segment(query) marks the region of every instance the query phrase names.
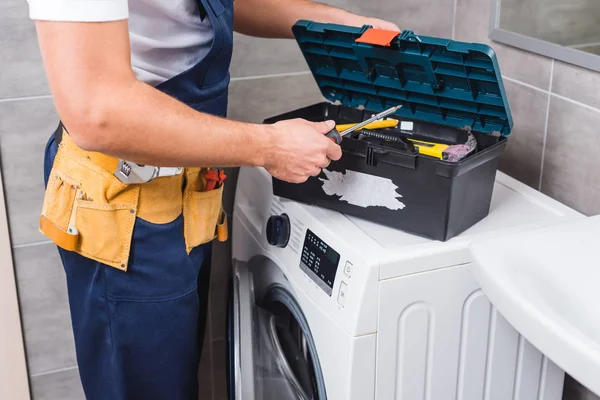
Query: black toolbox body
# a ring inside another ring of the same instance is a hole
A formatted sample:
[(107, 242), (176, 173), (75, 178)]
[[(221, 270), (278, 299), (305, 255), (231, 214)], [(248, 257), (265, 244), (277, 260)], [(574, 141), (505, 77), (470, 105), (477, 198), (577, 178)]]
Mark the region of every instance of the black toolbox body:
[(273, 178), (273, 193), (277, 196), (334, 210), (432, 239), (445, 241), (459, 234), (488, 215), (496, 172), (512, 126), (512, 120), (495, 55), (489, 46), (418, 36), (409, 31), (399, 33), (388, 43), (367, 43), (355, 40), (366, 37), (370, 27), (357, 28), (301, 21), (294, 26), (294, 33), (316, 80), (326, 98), (337, 103), (324, 102), (267, 119), (265, 124), (293, 118), (301, 118), (311, 121), (335, 120), (339, 124), (360, 122), (387, 108), (399, 104), (404, 106), (393, 117), (403, 121), (410, 121), (438, 142), (449, 144), (470, 132), (477, 138), (477, 151), (461, 161), (450, 162), (401, 149), (384, 142), (369, 142), (359, 139), (356, 132), (344, 138), (341, 144), (343, 157), (334, 162), (317, 177), (311, 177), (303, 184), (292, 184)]

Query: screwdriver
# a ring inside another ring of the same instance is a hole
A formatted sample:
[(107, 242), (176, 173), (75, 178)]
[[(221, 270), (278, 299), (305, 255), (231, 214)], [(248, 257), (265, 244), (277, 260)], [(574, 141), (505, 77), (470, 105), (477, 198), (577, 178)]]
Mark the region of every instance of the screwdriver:
[(373, 122), (392, 114), (398, 110), (403, 106), (399, 105), (390, 108), (376, 115), (371, 118), (353, 126), (345, 130), (340, 133), (335, 127), (324, 136), (328, 137), (335, 143), (339, 145), (342, 141), (342, 137), (363, 127)]

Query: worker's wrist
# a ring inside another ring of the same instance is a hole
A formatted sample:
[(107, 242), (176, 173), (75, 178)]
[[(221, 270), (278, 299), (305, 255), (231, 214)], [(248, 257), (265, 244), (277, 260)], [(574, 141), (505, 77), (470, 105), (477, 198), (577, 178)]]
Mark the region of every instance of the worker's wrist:
[(252, 138), (251, 139), (253, 146), (251, 146), (250, 162), (251, 166), (264, 167), (270, 158), (273, 147), (273, 142), (276, 138), (276, 134), (272, 125), (268, 124), (253, 124), (251, 131)]

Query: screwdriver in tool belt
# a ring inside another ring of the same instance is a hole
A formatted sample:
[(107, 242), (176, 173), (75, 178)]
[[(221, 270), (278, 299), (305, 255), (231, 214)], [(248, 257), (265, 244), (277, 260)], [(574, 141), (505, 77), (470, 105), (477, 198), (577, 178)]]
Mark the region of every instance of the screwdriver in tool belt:
[(399, 105), (388, 109), (376, 115), (371, 118), (353, 126), (341, 132), (338, 131), (335, 127), (324, 136), (330, 138), (334, 142), (339, 145), (342, 141), (342, 137), (363, 127), (373, 122), (392, 114), (398, 110), (403, 106)]

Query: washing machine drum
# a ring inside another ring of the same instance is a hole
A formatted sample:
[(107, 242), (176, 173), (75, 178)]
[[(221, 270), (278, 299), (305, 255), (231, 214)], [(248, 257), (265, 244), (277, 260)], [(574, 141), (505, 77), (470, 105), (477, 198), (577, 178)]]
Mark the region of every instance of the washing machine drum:
[(230, 398), (237, 400), (326, 400), (324, 384), (314, 343), (305, 319), (295, 301), (284, 288), (273, 286), (260, 302), (254, 299), (250, 274), (246, 271), (240, 271), (234, 278), (232, 309), (230, 316)]

